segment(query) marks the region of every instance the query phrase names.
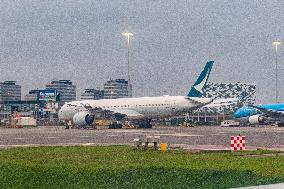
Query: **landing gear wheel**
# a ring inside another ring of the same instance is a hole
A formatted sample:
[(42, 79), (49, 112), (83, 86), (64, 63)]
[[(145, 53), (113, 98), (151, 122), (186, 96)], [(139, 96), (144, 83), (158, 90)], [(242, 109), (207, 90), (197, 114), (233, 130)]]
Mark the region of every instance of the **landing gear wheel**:
[(123, 119), (126, 115), (118, 113), (115, 113), (112, 117), (112, 124), (109, 125), (109, 129), (121, 129), (123, 125), (122, 126), (122, 121)]
[(276, 124), (278, 125), (276, 126), (280, 127), (284, 127), (284, 123), (282, 122)]
[(122, 128), (122, 124), (118, 123), (113, 123), (109, 125), (109, 129), (121, 129)]
[(138, 122), (138, 128), (152, 128), (151, 119), (147, 119), (149, 120), (142, 120)]

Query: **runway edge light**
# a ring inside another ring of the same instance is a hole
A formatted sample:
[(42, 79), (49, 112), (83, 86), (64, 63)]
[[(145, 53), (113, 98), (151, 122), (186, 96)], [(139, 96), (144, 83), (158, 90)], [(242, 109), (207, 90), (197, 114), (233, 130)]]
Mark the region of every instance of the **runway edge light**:
[(168, 148), (167, 143), (161, 143), (160, 146), (162, 152), (166, 152)]

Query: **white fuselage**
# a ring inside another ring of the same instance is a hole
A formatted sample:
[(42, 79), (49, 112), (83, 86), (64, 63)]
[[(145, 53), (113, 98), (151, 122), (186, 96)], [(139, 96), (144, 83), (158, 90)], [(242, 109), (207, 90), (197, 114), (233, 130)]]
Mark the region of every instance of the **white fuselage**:
[[(115, 112), (119, 112), (123, 111), (128, 112), (135, 112), (141, 115), (136, 117), (145, 117), (153, 118), (159, 116), (165, 116), (187, 111), (209, 103), (212, 101), (208, 98), (190, 98), (183, 96), (162, 96), (160, 97), (150, 97), (130, 98), (110, 99), (92, 100), (88, 100), (76, 101), (65, 103), (62, 107), (59, 112), (59, 116), (60, 120), (72, 120), (74, 115), (79, 111), (83, 110), (85, 105), (90, 106), (93, 108), (100, 108), (104, 110), (109, 110)], [(135, 117), (135, 115), (128, 115), (128, 117)]]

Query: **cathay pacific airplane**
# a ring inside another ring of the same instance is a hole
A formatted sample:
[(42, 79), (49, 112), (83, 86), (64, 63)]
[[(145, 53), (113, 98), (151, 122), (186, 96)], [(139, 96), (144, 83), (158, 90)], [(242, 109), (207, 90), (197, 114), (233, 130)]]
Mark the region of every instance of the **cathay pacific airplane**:
[(254, 106), (252, 105), (248, 106), (244, 106), (238, 109), (234, 114), (235, 118), (239, 120), (242, 124), (252, 124), (250, 125), (258, 124), (275, 123), (279, 126), (284, 126), (284, 104), (282, 103), (278, 103), (276, 104), (263, 104)]
[(150, 128), (152, 127), (150, 123), (151, 119), (158, 117), (173, 115), (180, 113), (187, 112), (190, 110), (199, 108), (212, 102), (213, 100), (209, 98), (201, 98), (205, 86), (208, 80), (214, 61), (208, 61), (205, 66), (199, 77), (186, 96), (170, 96), (166, 95), (158, 97), (123, 98), (117, 99), (86, 100), (69, 102), (63, 105), (59, 112), (59, 119), (66, 122), (72, 122), (73, 125), (77, 127), (83, 127), (87, 125), (91, 125), (97, 115), (105, 115), (112, 116), (113, 120), (120, 122), (122, 120), (131, 120), (135, 123), (135, 119), (139, 127), (145, 127)]

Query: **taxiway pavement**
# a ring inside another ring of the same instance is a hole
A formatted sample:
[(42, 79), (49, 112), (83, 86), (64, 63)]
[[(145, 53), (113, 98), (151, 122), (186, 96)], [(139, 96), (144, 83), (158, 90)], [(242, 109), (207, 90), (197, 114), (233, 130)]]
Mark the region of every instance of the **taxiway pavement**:
[(21, 128), (17, 129), (13, 128), (0, 128), (0, 147), (5, 148), (11, 147), (32, 146), (50, 146), (97, 145), (133, 145), (133, 140), (136, 138), (144, 139), (148, 136), (160, 136), (160, 142), (168, 143), (172, 146), (177, 146), (185, 149), (198, 150), (230, 150), (230, 136), (235, 135), (233, 136), (239, 135), (246, 136), (246, 141), (247, 149), (252, 149), (261, 148), (279, 150), (284, 151), (284, 128), (278, 127), (232, 127), (208, 126), (202, 126), (185, 128), (179, 127), (158, 127), (150, 129), (69, 129), (62, 127), (39, 126), (41, 127), (29, 128)]

